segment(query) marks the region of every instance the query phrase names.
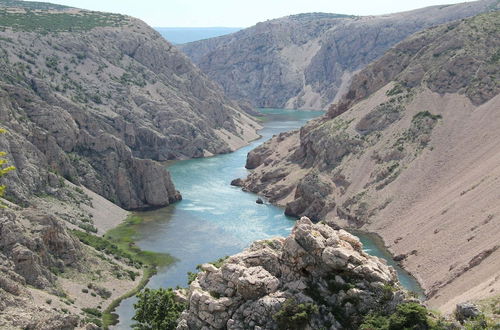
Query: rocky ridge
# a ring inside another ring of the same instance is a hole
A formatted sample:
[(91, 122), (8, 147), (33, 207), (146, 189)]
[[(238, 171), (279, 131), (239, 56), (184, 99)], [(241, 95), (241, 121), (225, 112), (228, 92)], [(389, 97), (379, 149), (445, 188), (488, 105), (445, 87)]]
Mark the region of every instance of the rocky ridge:
[[(496, 295), (500, 289), (498, 255), (498, 206), (490, 196), (498, 195), (498, 187), (495, 183), (500, 175), (497, 156), (500, 138), (498, 134), (499, 78), (498, 51), (499, 15), (497, 11), (429, 29), (414, 35), (392, 48), (382, 57), (357, 74), (341, 100), (333, 105), (324, 117), (310, 122), (299, 131), (279, 135), (249, 153), (246, 168), (254, 168), (253, 174), (238, 184), (246, 189), (266, 196), (273, 202), (286, 207), (286, 214), (321, 219), (339, 216), (338, 224), (360, 228), (380, 234), (392, 252), (420, 281), (427, 293), (432, 305), (450, 313), (454, 304), (470, 299), (477, 299)], [(473, 289), (467, 283), (478, 283)]]
[(296, 223), (290, 236), (255, 242), (248, 249), (225, 260), (219, 268), (211, 264), (204, 264), (196, 279), (191, 283), (186, 296), (179, 292), (179, 298), (188, 301), (188, 308), (181, 316), (177, 329), (243, 329), (249, 327), (257, 329), (284, 329), (286, 320), (276, 316), (282, 309), (300, 305), (309, 307), (307, 312), (303, 310), (305, 316), (296, 320), (291, 328), (318, 329), (322, 328), (339, 329), (348, 326), (354, 328), (361, 323), (363, 317), (370, 312), (390, 314), (398, 304), (415, 300), (407, 297), (405, 293), (399, 286), (395, 271), (382, 260), (367, 254), (362, 250), (362, 245), (356, 237), (343, 230), (334, 230), (331, 223), (314, 224), (304, 216)]
[(233, 34), (211, 39), (194, 42), (179, 46), (205, 73), (220, 84), (227, 94), (234, 99), (247, 99), (255, 106), (266, 107), (312, 109), (325, 109), (344, 94), (354, 74), (381, 56), (391, 47), (417, 31), (439, 24), (468, 17), (499, 8), (497, 0), (484, 0), (459, 4), (429, 7), (406, 12), (377, 16), (358, 17), (354, 16), (319, 13), (303, 14), (266, 21)]
[(120, 15), (85, 11), (67, 7), (46, 7), (23, 8), (22, 2), (11, 1), (0, 8), (0, 48), (2, 53), (0, 75), (0, 120), (9, 133), (0, 138), (0, 150), (6, 151), (17, 171), (9, 176), (9, 199), (26, 205), (32, 195), (50, 193), (53, 173), (88, 188), (127, 209), (164, 206), (180, 198), (164, 168), (155, 161), (207, 156), (232, 151), (258, 136), (254, 131), (259, 127), (238, 104), (227, 99), (219, 88), (190, 63), (188, 59), (143, 22), (133, 18)]

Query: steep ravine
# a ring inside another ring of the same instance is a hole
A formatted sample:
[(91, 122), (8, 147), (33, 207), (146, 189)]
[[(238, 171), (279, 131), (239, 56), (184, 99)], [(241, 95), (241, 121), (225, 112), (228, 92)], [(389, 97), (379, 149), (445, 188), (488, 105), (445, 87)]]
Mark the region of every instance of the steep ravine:
[(281, 134), (248, 154), (247, 167), (255, 170), (242, 184), (246, 189), (265, 195), (273, 202), (286, 207), (286, 214), (319, 220), (340, 217), (339, 224), (379, 233), (395, 256), (423, 284), (431, 305), (449, 313), (457, 302), (498, 295), (500, 288), (498, 243), (500, 239), (499, 205), (495, 200), (498, 195), (500, 128), (498, 115), (499, 101), (499, 15), (499, 11), (436, 27), (415, 34), (388, 51), (385, 55), (354, 76), (347, 93), (329, 109), (328, 114), (293, 133)]
[(267, 21), (229, 35), (194, 42), (179, 46), (206, 74), (220, 84), (229, 97), (248, 100), (257, 107), (297, 108), (304, 109), (325, 109), (334, 101), (338, 100), (346, 91), (353, 75), (381, 56), (391, 47), (416, 32), (432, 26), (472, 16), (480, 13), (499, 8), (497, 0), (484, 0), (450, 5), (434, 6), (411, 11), (377, 16), (368, 16), (362, 17), (323, 13), (300, 14)]

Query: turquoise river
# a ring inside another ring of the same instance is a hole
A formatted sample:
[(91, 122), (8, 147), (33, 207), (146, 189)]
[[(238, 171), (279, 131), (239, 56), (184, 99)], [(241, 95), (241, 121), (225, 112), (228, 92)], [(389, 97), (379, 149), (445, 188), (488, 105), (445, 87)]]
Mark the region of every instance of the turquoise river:
[[(137, 244), (145, 250), (169, 253), (177, 259), (174, 264), (158, 271), (148, 284), (150, 288), (187, 286), (187, 271), (195, 271), (195, 265), (215, 260), (221, 257), (234, 254), (249, 246), (252, 241), (278, 236), (287, 236), (291, 230), (295, 220), (285, 216), (282, 209), (266, 203), (262, 205), (255, 203), (257, 196), (230, 185), (232, 179), (245, 177), (249, 172), (244, 168), (247, 153), (276, 134), (299, 128), (309, 120), (322, 114), (318, 111), (305, 111), (274, 109), (260, 109), (265, 118), (261, 132), (262, 138), (232, 153), (208, 158), (178, 161), (168, 167), (177, 188), (182, 194), (184, 200), (165, 208), (141, 213), (145, 220), (139, 229)], [(421, 293), (418, 283), (402, 269), (395, 264), (379, 240), (370, 235), (358, 234), (364, 245), (365, 250), (370, 254), (385, 258), (398, 272), (401, 283), (408, 289)], [(133, 323), (133, 305), (137, 299), (133, 297), (123, 301), (116, 311), (120, 321), (115, 329), (129, 329)]]

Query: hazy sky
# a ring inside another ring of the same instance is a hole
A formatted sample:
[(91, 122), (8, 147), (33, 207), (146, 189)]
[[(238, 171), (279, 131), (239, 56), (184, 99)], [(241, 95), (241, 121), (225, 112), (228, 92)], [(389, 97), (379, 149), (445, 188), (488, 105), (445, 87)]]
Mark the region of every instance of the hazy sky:
[(247, 27), (264, 20), (295, 14), (309, 12), (322, 12), (361, 15), (375, 15), (409, 10), (427, 6), (463, 2), (464, 0), (334, 0), (201, 0), (63, 0), (44, 0), (44, 1), (93, 10), (121, 13), (137, 17), (156, 27)]

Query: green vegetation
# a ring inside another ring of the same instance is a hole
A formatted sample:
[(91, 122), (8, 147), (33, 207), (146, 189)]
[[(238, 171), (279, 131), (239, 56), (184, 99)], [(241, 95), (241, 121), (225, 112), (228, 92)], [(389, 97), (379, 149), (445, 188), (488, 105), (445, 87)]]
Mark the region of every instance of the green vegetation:
[(142, 78), (137, 75), (133, 75), (128, 73), (123, 73), (119, 80), (122, 84), (127, 85), (132, 84), (140, 87), (144, 87), (146, 86), (146, 82), (144, 78), (142, 76)]
[(209, 263), (213, 265), (217, 268), (220, 268), (229, 257), (230, 256), (225, 256), (223, 257), (222, 257), (216, 260), (216, 261), (211, 262)]
[(102, 320), (102, 325), (104, 329), (108, 329), (109, 326), (116, 324), (118, 320), (118, 316), (114, 312), (115, 310), (121, 302), (123, 300), (134, 296), (143, 289), (144, 289), (147, 284), (152, 276), (156, 274), (157, 268), (156, 266), (149, 266), (144, 269), (143, 277), (140, 282), (135, 288), (111, 302), (109, 306), (103, 311)]
[(148, 251), (144, 251), (135, 245), (134, 239), (136, 234), (137, 226), (144, 220), (135, 214), (127, 218), (122, 224), (110, 230), (105, 234), (104, 238), (115, 245), (120, 250), (132, 256), (132, 257), (137, 263), (145, 265), (152, 265), (162, 267), (169, 265), (174, 261), (173, 257), (167, 254)]
[(190, 285), (196, 278), (198, 274), (197, 272), (189, 272), (187, 273), (188, 281), (188, 285)]
[(404, 92), (408, 91), (408, 89), (399, 83), (395, 83), (394, 87), (390, 90), (389, 89), (386, 93), (387, 96), (392, 96), (400, 94)]
[(173, 290), (171, 288), (167, 289), (162, 288), (153, 290), (149, 289), (146, 289), (137, 296), (139, 300), (134, 306), (136, 312), (134, 318), (132, 319), (138, 322), (133, 328), (144, 329), (164, 329), (166, 330), (175, 329), (177, 325), (177, 320), (182, 312), (187, 307), (184, 305), (175, 301)]
[[(378, 313), (367, 314), (359, 328), (359, 329), (364, 330), (415, 330), (419, 329), (434, 330), (441, 330), (450, 329), (450, 324), (439, 317), (434, 315), (423, 306), (417, 303), (406, 303), (396, 306), (396, 312), (390, 315), (385, 315)], [(478, 330), (485, 328), (477, 328)]]
[(141, 218), (137, 216), (130, 216), (121, 224), (115, 228), (108, 231), (104, 237), (93, 235), (87, 232), (76, 230), (71, 231), (81, 242), (107, 254), (115, 257), (124, 261), (128, 264), (138, 268), (144, 265), (152, 265), (160, 267), (166, 266), (170, 264), (174, 261), (173, 257), (167, 254), (148, 251), (144, 251), (135, 245), (134, 238), (136, 231), (136, 226), (142, 222)]
[(4, 9), (0, 9), (0, 26), (13, 28), (15, 30), (34, 32), (61, 32), (86, 31), (96, 27), (113, 26), (123, 26), (126, 21), (124, 15), (96, 12), (84, 11), (77, 13), (62, 12), (32, 11), (28, 9), (24, 12), (15, 12)]
[(421, 120), (425, 118), (430, 118), (430, 119), (435, 121), (439, 119), (443, 119), (441, 115), (434, 115), (432, 114), (428, 111), (421, 111), (413, 116), (412, 122), (415, 122)]
[(287, 299), (280, 309), (273, 317), (277, 323), (279, 329), (286, 330), (301, 329), (308, 323), (310, 319), (313, 314), (318, 313), (318, 306), (311, 303), (307, 303), (299, 304), (293, 299)]
[(430, 141), (430, 137), (433, 129), (438, 121), (442, 119), (442, 115), (435, 115), (427, 111), (421, 111), (413, 116), (410, 127), (405, 131), (403, 133), (401, 137), (395, 142), (394, 146), (400, 151), (404, 151), (404, 147), (405, 143), (417, 143), (417, 150), (420, 149), (420, 150), (426, 147)]
[[(9, 172), (15, 169), (15, 167), (13, 166), (7, 166), (7, 162), (9, 162), (4, 158), (3, 158), (6, 154), (6, 152), (0, 152), (0, 177), (2, 177), (8, 173)], [(5, 185), (0, 185), (0, 197), (3, 197), (6, 187)], [(7, 131), (4, 129), (0, 129), (0, 134), (4, 133)], [(0, 204), (1, 207), (3, 205), (1, 204)]]
[[(226, 256), (220, 258), (215, 261), (209, 262), (209, 263), (213, 265), (217, 268), (220, 268), (229, 257), (230, 256)], [(189, 272), (187, 273), (188, 281), (188, 285), (192, 283), (196, 278), (198, 274), (198, 272)], [(200, 271), (202, 265), (200, 264), (199, 263), (196, 267), (197, 270)]]
[(95, 308), (82, 308), (82, 311), (93, 316), (100, 318), (102, 316), (102, 312)]
[(68, 9), (72, 7), (44, 2), (25, 1), (13, 0), (2, 0), (0, 3), (0, 7), (15, 7), (34, 10), (59, 10)]

